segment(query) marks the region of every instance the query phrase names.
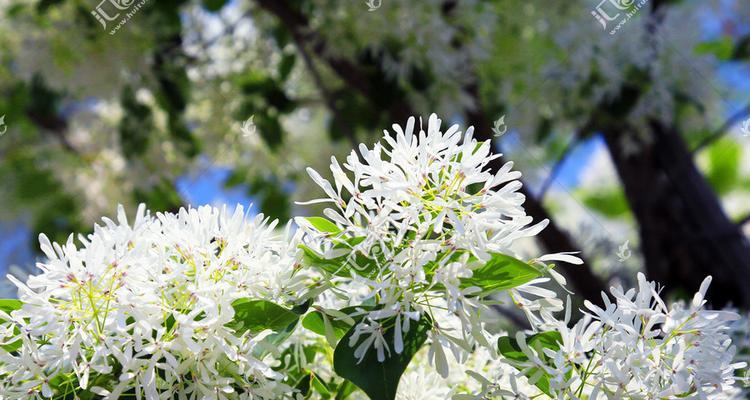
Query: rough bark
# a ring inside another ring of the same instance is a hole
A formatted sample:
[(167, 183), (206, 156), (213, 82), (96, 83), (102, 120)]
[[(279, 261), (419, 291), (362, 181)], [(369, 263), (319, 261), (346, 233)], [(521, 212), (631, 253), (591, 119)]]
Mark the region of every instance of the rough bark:
[[(682, 288), (691, 292), (697, 290), (705, 275), (713, 275), (711, 298), (714, 305), (719, 306), (729, 303), (744, 307), (750, 307), (750, 245), (738, 225), (734, 225), (724, 212), (717, 196), (697, 168), (683, 139), (674, 129), (652, 121), (650, 128), (651, 137), (649, 141), (638, 140), (639, 151), (635, 153), (626, 151), (623, 147), (622, 136), (628, 133), (622, 128), (604, 129), (604, 136), (615, 166), (623, 184), (626, 196), (640, 229), (641, 245), (649, 278), (664, 283), (666, 290)], [(634, 134), (629, 140), (637, 140)]]

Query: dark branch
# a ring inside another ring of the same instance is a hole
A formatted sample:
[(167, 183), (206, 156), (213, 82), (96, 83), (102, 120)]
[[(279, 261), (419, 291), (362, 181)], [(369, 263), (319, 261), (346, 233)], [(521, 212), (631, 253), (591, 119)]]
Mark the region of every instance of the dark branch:
[(43, 115), (29, 110), (26, 114), (27, 118), (44, 132), (46, 132), (57, 139), (64, 148), (71, 153), (78, 155), (82, 153), (69, 141), (65, 133), (68, 126), (67, 120), (56, 115)]
[(730, 129), (744, 118), (750, 114), (750, 103), (732, 116), (719, 128), (710, 135), (701, 141), (692, 151), (693, 155), (697, 154), (729, 132)]
[(556, 178), (560, 171), (563, 163), (567, 158), (570, 152), (576, 147), (579, 142), (579, 138), (578, 134), (575, 134), (568, 144), (564, 150), (558, 157), (549, 175), (542, 184), (538, 196), (537, 196), (539, 201), (543, 201), (544, 198), (552, 183)]
[[(329, 91), (316, 67), (312, 58), (306, 48), (306, 44), (299, 35), (293, 35), (294, 41), (297, 48), (306, 65), (307, 69), (311, 75), (318, 89), (324, 97), (327, 106), (333, 114), (337, 114), (341, 113), (336, 104), (336, 100), (333, 94)], [(339, 118), (334, 118), (334, 122), (336, 126), (349, 140), (357, 152), (358, 154), (358, 144), (355, 133), (348, 125), (339, 122), (342, 120)]]

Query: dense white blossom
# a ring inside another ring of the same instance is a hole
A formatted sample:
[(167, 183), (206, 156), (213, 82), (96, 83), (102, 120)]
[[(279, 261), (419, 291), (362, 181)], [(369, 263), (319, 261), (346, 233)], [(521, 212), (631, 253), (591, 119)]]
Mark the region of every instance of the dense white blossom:
[(586, 301), (586, 316), (571, 327), (564, 321), (547, 321), (548, 326), (556, 325), (556, 346), (535, 347), (527, 343), (528, 337), (519, 332), (516, 336), (517, 342), (527, 359), (509, 361), (524, 372), (537, 371), (548, 376), (550, 392), (558, 398), (579, 398), (583, 395), (590, 399), (620, 398), (633, 399), (678, 398), (701, 398), (716, 399), (743, 398), (736, 384), (735, 372), (746, 364), (733, 361), (735, 349), (728, 334), (732, 322), (740, 317), (731, 311), (713, 311), (705, 309), (705, 295), (711, 280), (706, 278), (690, 304), (676, 303), (669, 308), (661, 298), (656, 283), (648, 282), (643, 274), (638, 273), (638, 288), (625, 291), (615, 287), (611, 291), (613, 300), (603, 294), (604, 308)]
[[(505, 398), (540, 399), (662, 399), (669, 398), (734, 399), (743, 396), (736, 377), (746, 365), (736, 359), (731, 334), (746, 339), (747, 325), (732, 324), (740, 317), (732, 311), (712, 311), (705, 308), (708, 277), (690, 303), (665, 304), (658, 286), (639, 274), (637, 289), (613, 288), (601, 307), (586, 301), (583, 317), (570, 327), (571, 303), (565, 306), (549, 286), (553, 281), (564, 288), (567, 280), (554, 269), (554, 262), (582, 263), (573, 253), (545, 254), (528, 260), (519, 252), (518, 239), (534, 237), (548, 221), (533, 222), (524, 210), (519, 173), (508, 162), (491, 174), (489, 164), (498, 160), (489, 143), (474, 140), (472, 127), (463, 134), (455, 124), (442, 132), (440, 120), (433, 114), (425, 126), (412, 117), (369, 149), (363, 144), (341, 164), (332, 157), (333, 184), (311, 169), (307, 171), (326, 196), (310, 202), (330, 204), (321, 217), (296, 218), (299, 230), (276, 233), (276, 224), (260, 215), (250, 220), (240, 206), (232, 212), (207, 206), (152, 215), (141, 205), (131, 225), (120, 206), (116, 221), (105, 218), (92, 234), (57, 245), (40, 235), (41, 248), (47, 259), (37, 264), (41, 271), (22, 282), (11, 277), (19, 290), (20, 302), (0, 301), (0, 399), (58, 398), (219, 399), (304, 399), (385, 397), (401, 400), (441, 399), (470, 400)], [(493, 305), (516, 306), (526, 315), (530, 330), (503, 334)], [(351, 368), (372, 369), (387, 361), (405, 369), (403, 376), (351, 373)], [(264, 304), (246, 311), (235, 308), (249, 300)], [(237, 323), (238, 319), (281, 322), (251, 322), (255, 328)]]
[(82, 389), (113, 399), (130, 394), (145, 399), (170, 398), (177, 393), (181, 399), (277, 398), (291, 389), (283, 383), (284, 375), (273, 369), (274, 360), (255, 352), (257, 344), (272, 332), (268, 330), (258, 333), (240, 332), (227, 325), (234, 317), (233, 301), (244, 298), (269, 300), (293, 306), (304, 291), (305, 276), (296, 266), (294, 241), (274, 233), (276, 222), (269, 223), (262, 215), (248, 220), (241, 205), (233, 212), (206, 206), (195, 209), (181, 209), (178, 214), (159, 213), (152, 217), (141, 205), (132, 224), (128, 223), (123, 208), (118, 209), (117, 222), (104, 218), (104, 226), (96, 226), (92, 235), (78, 237), (82, 245), (78, 248), (71, 237), (64, 245), (51, 244), (43, 234), (40, 238), (41, 247), (47, 259), (37, 265), (42, 272), (23, 283), (16, 281), (23, 307), (11, 313), (0, 312), (0, 335), (4, 346), (21, 340), (20, 352), (0, 350), (0, 399), (52, 397), (51, 381), (62, 391)]
[[(548, 224), (546, 220), (534, 224), (523, 208), (524, 195), (520, 193), (519, 172), (512, 170), (512, 163), (507, 163), (496, 173), (487, 172), (488, 164), (500, 156), (491, 154), (491, 142), (477, 142), (473, 137), (473, 127), (462, 133), (456, 124), (441, 132), (441, 121), (433, 113), (425, 127), (411, 117), (404, 128), (393, 124), (393, 135), (387, 134), (370, 149), (360, 144), (358, 154), (353, 151), (342, 166), (334, 157), (330, 166), (334, 179), (333, 185), (312, 169), (307, 170), (328, 197), (310, 201), (334, 204), (323, 213), (334, 225), (298, 217), (297, 222), (308, 234), (309, 243), (324, 259), (335, 260), (347, 257), (342, 267), (347, 293), (353, 292), (352, 282), (366, 292), (364, 299), (375, 302), (375, 310), (363, 311), (367, 316), (356, 327), (351, 343), (360, 359), (372, 346), (381, 360), (394, 352), (401, 353), (401, 334), (422, 317), (432, 319), (431, 356), (442, 376), (448, 373), (443, 347), (449, 347), (458, 359), (462, 349), (470, 348), (476, 343), (490, 347), (485, 328), (486, 317), (491, 315), (480, 283), (466, 281), (496, 254), (517, 255), (512, 244), (518, 239), (534, 236)], [(535, 286), (549, 279), (540, 278), (513, 289), (513, 300), (533, 317), (533, 313), (562, 310), (554, 292)], [(545, 264), (550, 261), (581, 262), (578, 258), (569, 254), (554, 254), (534, 259), (539, 275), (549, 272), (560, 282), (564, 281)], [(456, 329), (449, 329), (435, 317), (442, 312), (459, 322)], [(386, 327), (395, 325), (396, 332), (393, 343), (388, 343), (382, 335)]]

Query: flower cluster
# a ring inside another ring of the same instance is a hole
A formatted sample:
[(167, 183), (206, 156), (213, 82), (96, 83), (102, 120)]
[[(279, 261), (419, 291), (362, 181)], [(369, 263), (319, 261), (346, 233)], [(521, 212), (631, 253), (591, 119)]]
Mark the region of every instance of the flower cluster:
[(186, 399), (276, 398), (292, 389), (283, 384), (283, 375), (272, 368), (273, 362), (259, 352), (258, 344), (271, 334), (270, 330), (253, 331), (232, 324), (235, 314), (233, 302), (240, 299), (264, 299), (284, 304), (296, 302), (305, 287), (305, 275), (300, 272), (295, 260), (295, 242), (274, 233), (276, 222), (270, 223), (261, 216), (249, 221), (240, 206), (232, 213), (207, 206), (198, 209), (180, 210), (179, 214), (158, 214), (152, 217), (141, 205), (131, 226), (120, 207), (117, 222), (104, 218), (104, 226), (96, 226), (93, 234), (80, 238), (81, 247), (76, 247), (72, 235), (65, 245), (51, 244), (45, 236), (40, 237), (42, 249), (48, 259), (38, 265), (42, 272), (23, 283), (17, 282), (23, 307), (10, 313), (0, 311), (0, 399), (48, 398), (82, 391), (113, 399), (123, 396), (151, 399), (179, 397)]
[[(327, 196), (311, 202), (330, 204), (321, 217), (296, 218), (299, 230), (276, 233), (277, 224), (259, 216), (249, 220), (241, 206), (232, 212), (207, 206), (151, 216), (141, 205), (131, 225), (120, 207), (116, 222), (108, 219), (91, 234), (61, 245), (39, 237), (46, 260), (38, 264), (41, 272), (23, 283), (15, 279), (21, 300), (0, 300), (0, 399), (81, 399), (134, 397), (138, 399), (359, 399), (414, 400), (421, 399), (560, 398), (583, 399), (740, 398), (735, 376), (746, 364), (735, 361), (730, 329), (738, 314), (704, 309), (709, 277), (689, 304), (665, 305), (656, 286), (639, 273), (637, 290), (612, 289), (613, 300), (603, 294), (603, 308), (586, 301), (585, 317), (569, 327), (572, 312), (545, 283), (553, 281), (564, 287), (565, 279), (554, 270), (554, 262), (582, 263), (571, 253), (548, 254), (525, 260), (516, 240), (536, 235), (548, 221), (533, 222), (524, 210), (519, 175), (508, 162), (490, 174), (488, 164), (499, 161), (487, 142), (474, 141), (471, 127), (463, 134), (456, 125), (441, 132), (441, 121), (433, 114), (425, 127), (412, 118), (371, 148), (361, 145), (342, 165), (332, 158), (333, 184), (311, 169), (307, 171)], [(500, 332), (495, 304), (516, 305), (527, 317), (531, 330), (510, 335)]]
[[(527, 311), (560, 310), (562, 305), (553, 292), (534, 286), (549, 279), (538, 277), (551, 270), (544, 262), (558, 260), (580, 263), (579, 259), (569, 254), (546, 255), (535, 259), (536, 268), (517, 260), (513, 243), (520, 238), (534, 236), (547, 225), (546, 220), (534, 224), (523, 208), (524, 195), (520, 193), (519, 172), (513, 170), (510, 161), (493, 174), (487, 171), (489, 163), (500, 156), (491, 154), (491, 142), (476, 142), (470, 127), (464, 135), (455, 124), (442, 133), (440, 120), (433, 114), (424, 128), (415, 133), (415, 118), (410, 118), (405, 127), (393, 125), (393, 135), (387, 134), (370, 149), (360, 144), (359, 154), (353, 151), (342, 166), (334, 157), (330, 166), (334, 181), (333, 185), (310, 168), (307, 172), (328, 196), (307, 203), (330, 203), (334, 206), (323, 211), (328, 220), (297, 218), (298, 223), (306, 232), (313, 264), (332, 263), (336, 265), (331, 275), (340, 276), (349, 293), (364, 290), (362, 299), (371, 301), (371, 308), (357, 308), (357, 313), (366, 315), (356, 326), (351, 341), (360, 360), (372, 345), (382, 361), (390, 352), (401, 353), (403, 332), (422, 317), (431, 319), (432, 356), (442, 376), (449, 374), (443, 347), (449, 347), (459, 359), (461, 351), (478, 344), (490, 347), (485, 328), (489, 312), (485, 296), (515, 287), (513, 300)], [(384, 332), (392, 326), (395, 330), (393, 344), (385, 341)], [(447, 319), (459, 321), (455, 330)], [(560, 282), (563, 277), (551, 272)]]
[[(638, 288), (624, 291), (620, 288), (612, 288), (613, 302), (603, 294), (604, 309), (586, 301), (587, 312), (585, 317), (569, 328), (567, 321), (547, 321), (557, 330), (545, 332), (551, 340), (543, 341), (519, 333), (516, 337), (518, 349), (523, 353), (523, 357), (511, 356), (510, 362), (537, 380), (543, 379), (546, 392), (553, 397), (598, 399), (613, 398), (643, 399), (658, 398), (689, 398), (716, 399), (743, 398), (735, 385), (735, 372), (746, 364), (732, 362), (736, 351), (729, 336), (730, 322), (738, 319), (739, 315), (729, 311), (712, 311), (704, 309), (706, 292), (711, 281), (710, 277), (705, 280), (690, 304), (676, 303), (669, 308), (661, 298), (657, 284), (647, 281), (644, 275), (638, 273)], [(511, 355), (514, 349), (506, 348)]]

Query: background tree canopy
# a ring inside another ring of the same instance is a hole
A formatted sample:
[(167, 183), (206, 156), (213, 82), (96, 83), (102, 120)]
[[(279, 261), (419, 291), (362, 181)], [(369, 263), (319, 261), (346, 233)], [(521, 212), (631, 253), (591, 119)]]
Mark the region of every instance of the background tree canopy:
[[(324, 170), (332, 153), (342, 157), (355, 143), (373, 143), (392, 122), (436, 112), (448, 121), (475, 126), (478, 138), (490, 140), (503, 155), (492, 168), (512, 159), (524, 174), (527, 213), (552, 222), (533, 244), (552, 252), (582, 249), (585, 266), (561, 265), (576, 293), (597, 302), (601, 290), (642, 270), (676, 296), (694, 292), (705, 275), (714, 275), (712, 302), (750, 307), (750, 41), (750, 5), (740, 0), (561, 1), (537, 0), (385, 0), (372, 2), (340, 0), (162, 0), (97, 2), (86, 0), (0, 0), (0, 143), (0, 270), (21, 274), (32, 269), (38, 232), (64, 242), (72, 232), (86, 233), (102, 215), (112, 216), (119, 202), (131, 211), (142, 201), (155, 212), (208, 202), (253, 202), (253, 210), (284, 220), (316, 211), (294, 202), (318, 197), (302, 166)], [(118, 5), (121, 16), (103, 24), (92, 14), (101, 9), (114, 16)]]

